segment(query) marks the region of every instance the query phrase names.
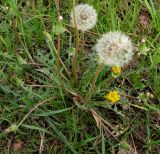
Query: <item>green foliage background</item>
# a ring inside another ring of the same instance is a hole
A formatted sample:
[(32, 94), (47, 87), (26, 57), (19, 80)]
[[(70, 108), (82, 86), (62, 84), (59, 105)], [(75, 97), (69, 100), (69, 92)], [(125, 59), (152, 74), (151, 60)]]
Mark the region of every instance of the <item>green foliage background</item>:
[[(75, 48), (75, 36), (74, 29), (70, 27), (69, 15), (71, 10), (72, 0), (60, 1), (59, 11), (53, 0), (40, 0), (34, 1), (30, 0), (26, 1), (20, 0), (1, 0), (0, 3), (0, 153), (16, 153), (13, 148), (15, 143), (22, 141), (23, 145), (20, 149), (20, 153), (38, 153), (41, 146), (40, 143), (43, 142), (43, 149), (44, 153), (114, 153), (121, 149), (127, 149), (131, 147), (141, 153), (158, 153), (158, 149), (160, 142), (160, 128), (159, 124), (160, 110), (160, 46), (159, 42), (160, 30), (160, 2), (148, 0), (133, 0), (129, 1), (125, 0), (91, 0), (77, 1), (77, 3), (88, 3), (94, 6), (98, 14), (98, 21), (96, 27), (90, 32), (85, 32), (85, 45), (84, 50), (85, 54), (84, 61), (84, 66), (79, 71), (79, 77), (80, 85), (77, 89), (73, 86), (73, 82), (71, 66), (71, 58), (67, 54)], [(87, 104), (83, 104), (79, 103), (79, 95), (85, 97), (97, 66), (95, 53), (93, 48), (96, 41), (104, 32), (120, 30), (130, 36), (138, 50), (133, 60), (129, 65), (125, 67), (121, 76), (112, 82), (108, 82), (111, 77), (111, 73), (110, 68), (105, 67), (99, 75), (91, 101)], [(113, 125), (119, 135), (117, 141), (107, 132), (98, 128), (93, 115), (87, 110), (91, 107), (95, 109), (104, 119)], [(122, 104), (114, 108), (107, 103), (103, 97), (105, 93), (113, 89), (117, 89), (128, 96), (122, 100)], [(64, 65), (60, 67), (63, 78), (59, 79), (56, 72), (56, 57), (53, 52), (54, 48), (53, 46), (57, 47), (57, 34), (54, 32), (61, 32), (61, 48), (60, 55)], [(44, 101), (46, 101), (32, 112), (19, 127), (18, 131), (14, 132), (6, 133), (5, 130), (14, 124), (18, 125), (25, 116), (33, 109), (35, 105)], [(141, 14), (147, 17), (149, 21), (146, 29), (140, 21)], [(58, 24), (58, 11), (63, 16), (63, 27)], [(121, 109), (127, 104), (128, 110)], [(79, 57), (79, 64), (81, 67), (81, 54)], [(60, 27), (53, 31), (53, 26)], [(148, 97), (148, 92), (154, 97)], [(65, 91), (61, 84), (69, 91)], [(68, 30), (63, 32), (64, 27)], [(76, 98), (72, 93), (77, 94)], [(142, 39), (147, 40), (142, 43)], [(47, 31), (48, 37), (45, 36)]]

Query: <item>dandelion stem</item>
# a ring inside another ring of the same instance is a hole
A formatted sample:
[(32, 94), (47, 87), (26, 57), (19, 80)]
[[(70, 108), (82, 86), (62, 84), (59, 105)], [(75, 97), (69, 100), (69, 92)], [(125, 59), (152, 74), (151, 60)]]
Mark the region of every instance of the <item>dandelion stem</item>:
[[(60, 32), (58, 35), (58, 40), (57, 51), (55, 47), (54, 46), (56, 53), (56, 57), (57, 55), (56, 59), (57, 58), (56, 62), (57, 60), (57, 73), (60, 79), (60, 53), (61, 45), (61, 41)], [(56, 5), (58, 17), (59, 22), (61, 22), (59, 18), (60, 18), (61, 15), (60, 12), (59, 2), (55, 0), (54, 0)]]
[(60, 51), (57, 50), (55, 46), (53, 46), (54, 50), (55, 50), (56, 58), (57, 70), (56, 69), (59, 80), (61, 78), (60, 75), (61, 77), (60, 72)]
[(76, 38), (76, 49), (75, 54), (73, 58), (73, 67), (72, 65), (73, 71), (72, 69), (73, 72), (74, 82), (77, 87), (78, 84), (78, 80), (77, 82), (78, 76), (77, 77), (78, 69), (78, 59), (79, 45), (79, 34), (76, 20), (75, 11), (75, 0), (73, 0), (73, 16), (75, 28)]
[(59, 53), (60, 51), (60, 47), (61, 43), (60, 40), (61, 42), (60, 38), (60, 34), (58, 34), (58, 46), (57, 49)]
[(88, 103), (90, 101), (91, 97), (92, 94), (95, 86), (96, 81), (99, 75), (99, 74), (101, 71), (103, 67), (103, 64), (99, 64), (96, 71), (93, 79), (88, 92), (85, 99), (84, 98), (85, 103)]
[(81, 54), (81, 59), (82, 71), (84, 67), (84, 51), (85, 41), (84, 34), (86, 33), (82, 32), (82, 41)]
[(84, 35), (86, 34), (83, 32), (82, 33), (82, 47), (81, 48), (82, 52), (81, 50), (82, 54), (82, 60), (83, 58), (84, 50), (85, 40), (84, 36), (85, 37)]

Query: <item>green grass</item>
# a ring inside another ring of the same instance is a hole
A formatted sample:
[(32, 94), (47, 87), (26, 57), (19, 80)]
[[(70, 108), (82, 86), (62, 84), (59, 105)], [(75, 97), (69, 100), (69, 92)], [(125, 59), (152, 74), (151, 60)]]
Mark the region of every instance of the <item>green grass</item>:
[[(80, 68), (78, 74), (79, 86), (75, 88), (72, 73), (72, 57), (68, 56), (68, 52), (74, 51), (75, 45), (75, 34), (74, 29), (70, 26), (69, 15), (72, 8), (72, 0), (60, 1), (59, 10), (53, 0), (40, 0), (34, 1), (30, 0), (26, 1), (20, 0), (2, 0), (0, 3), (0, 153), (51, 153), (55, 154), (60, 153), (87, 153), (95, 153), (99, 154), (112, 153), (116, 153), (121, 149), (128, 151), (131, 149), (139, 153), (154, 154), (158, 154), (160, 147), (160, 127), (159, 123), (160, 117), (160, 46), (159, 42), (160, 32), (160, 2), (152, 0), (132, 0), (129, 2), (125, 0), (113, 1), (115, 0), (77, 0), (76, 3), (88, 3), (94, 6), (98, 14), (98, 21), (96, 26), (92, 31), (84, 33), (85, 41), (84, 49), (80, 46), (81, 50), (85, 53), (83, 64), (81, 62), (82, 55), (79, 55), (79, 64)], [(83, 103), (86, 96), (93, 78), (97, 65), (95, 53), (93, 49), (95, 43), (101, 34), (105, 32), (119, 30), (130, 36), (138, 50), (132, 62), (124, 68), (122, 74), (111, 82), (108, 82), (112, 77), (110, 68), (104, 67), (97, 78), (96, 85), (91, 98), (88, 102)], [(124, 94), (120, 104), (116, 106), (112, 106), (104, 100), (104, 94), (113, 89), (117, 89)], [(61, 43), (60, 56), (62, 60), (58, 70), (57, 67), (58, 61), (55, 52), (55, 48), (57, 48), (58, 36), (56, 33), (62, 32), (60, 36)], [(147, 13), (150, 21), (146, 29), (140, 23), (139, 16)], [(59, 25), (57, 17), (59, 11), (63, 18), (63, 25)], [(82, 39), (83, 35), (80, 32), (80, 44), (83, 44)], [(140, 42), (143, 38), (147, 39), (145, 43)], [(147, 95), (148, 92), (153, 95), (151, 97)], [(18, 151), (15, 147), (19, 144)], [(53, 32), (53, 26), (56, 27)], [(64, 32), (64, 26), (67, 31)]]

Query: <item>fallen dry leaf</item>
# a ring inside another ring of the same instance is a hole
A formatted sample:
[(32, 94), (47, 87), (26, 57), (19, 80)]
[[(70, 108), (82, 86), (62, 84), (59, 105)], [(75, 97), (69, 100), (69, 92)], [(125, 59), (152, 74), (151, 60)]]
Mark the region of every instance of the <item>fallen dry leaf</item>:
[(138, 21), (140, 25), (141, 26), (145, 29), (147, 29), (149, 25), (151, 22), (151, 18), (149, 14), (147, 9), (145, 9), (147, 8), (143, 6), (140, 12), (140, 14), (138, 18)]
[(12, 147), (14, 151), (18, 151), (22, 149), (24, 143), (22, 141), (18, 141), (15, 143), (13, 143)]

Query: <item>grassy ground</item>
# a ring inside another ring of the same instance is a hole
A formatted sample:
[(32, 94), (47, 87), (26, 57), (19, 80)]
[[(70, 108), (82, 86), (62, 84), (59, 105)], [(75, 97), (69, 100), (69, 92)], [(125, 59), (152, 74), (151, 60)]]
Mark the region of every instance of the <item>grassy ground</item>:
[[(75, 49), (75, 34), (74, 30), (70, 25), (69, 16), (72, 5), (72, 1), (68, 0), (63, 1), (59, 0), (56, 5), (55, 0), (1, 0), (0, 3), (0, 153), (50, 153), (54, 154), (63, 153), (92, 153), (103, 154), (110, 153), (115, 154), (121, 151), (125, 150), (131, 153), (136, 152), (140, 154), (156, 154), (160, 153), (160, 127), (159, 123), (160, 119), (160, 59), (160, 1), (144, 0), (77, 0), (77, 3), (88, 3), (94, 6), (98, 14), (98, 21), (96, 27), (91, 31), (85, 33), (83, 38), (83, 34), (80, 33), (80, 53), (83, 51), (84, 55), (79, 54), (79, 66), (78, 77), (79, 85), (76, 89), (74, 85), (72, 73), (72, 57), (68, 55)], [(96, 86), (91, 98), (88, 102), (82, 103), (87, 93), (95, 71), (97, 64), (93, 47), (97, 39), (105, 32), (119, 30), (130, 36), (136, 48), (138, 49), (132, 62), (123, 68), (122, 74), (117, 78), (112, 81), (111, 71), (109, 67), (104, 67), (97, 79)], [(104, 98), (105, 93), (115, 88), (120, 91), (122, 99), (122, 103), (112, 107)], [(57, 61), (57, 57), (54, 53), (56, 47), (58, 51), (60, 46), (60, 52), (61, 62)], [(59, 12), (63, 17), (63, 24), (58, 22), (58, 16)], [(59, 70), (56, 68), (59, 62)]]

